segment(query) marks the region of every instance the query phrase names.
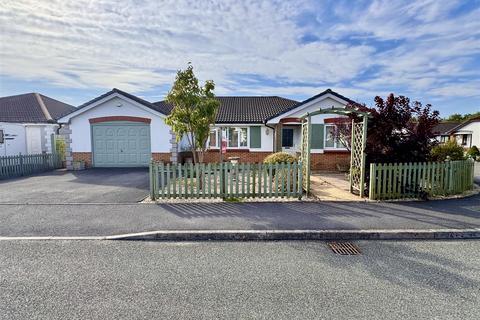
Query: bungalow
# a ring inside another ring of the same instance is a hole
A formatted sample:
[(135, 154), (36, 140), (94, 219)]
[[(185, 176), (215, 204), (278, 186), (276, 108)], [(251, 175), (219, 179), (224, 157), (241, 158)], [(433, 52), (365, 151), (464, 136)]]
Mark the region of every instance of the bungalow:
[(442, 122), (437, 125), (434, 130), (437, 135), (436, 137), (439, 142), (443, 143), (451, 139), (455, 140), (457, 144), (467, 149), (473, 146), (480, 147), (480, 117), (477, 116), (466, 121), (462, 122)]
[(0, 156), (9, 156), (21, 154), (37, 154), (51, 152), (51, 135), (55, 133), (59, 126), (56, 122), (57, 119), (75, 110), (73, 106), (67, 104), (38, 93), (28, 93), (19, 95), (3, 97), (0, 98)]
[[(118, 89), (114, 89), (80, 106), (73, 112), (58, 120), (62, 127), (59, 132), (67, 137), (67, 167), (72, 169), (72, 161), (84, 161), (88, 167), (126, 167), (147, 166), (151, 159), (173, 163), (185, 161), (189, 156), (187, 145), (184, 140), (177, 142), (171, 128), (163, 121), (173, 108), (164, 101), (150, 102)], [(227, 142), (227, 151), (223, 158), (239, 157), (241, 162), (260, 162), (268, 155), (274, 152), (283, 151), (295, 153), (300, 150), (301, 128), (300, 117), (308, 112), (328, 108), (344, 108), (353, 101), (329, 89), (302, 102), (275, 96), (241, 96), (217, 97), (221, 104), (209, 137), (206, 162), (219, 162), (219, 149), (222, 136)], [(335, 137), (337, 115), (315, 115), (312, 119), (312, 168), (319, 170), (336, 170), (337, 165), (347, 165), (351, 154)]]

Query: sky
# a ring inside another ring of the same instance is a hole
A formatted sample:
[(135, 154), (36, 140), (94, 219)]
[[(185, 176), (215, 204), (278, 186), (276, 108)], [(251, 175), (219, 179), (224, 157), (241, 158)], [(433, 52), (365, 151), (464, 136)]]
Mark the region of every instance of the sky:
[(121, 1), (99, 0), (51, 0), (45, 1), (23, 0), (3, 0), (0, 9), (0, 97), (35, 91), (77, 106), (115, 87), (153, 102), (163, 100), (175, 78), (176, 71), (185, 68), (190, 61), (200, 80), (215, 80), (217, 95), (276, 95), (301, 101), (329, 88), (356, 101), (372, 106), (374, 97), (392, 93), (430, 104), (444, 116), (454, 113), (469, 113), (480, 111), (480, 0), (354, 1), (334, 0), (330, 1), (232, 0), (127, 0)]

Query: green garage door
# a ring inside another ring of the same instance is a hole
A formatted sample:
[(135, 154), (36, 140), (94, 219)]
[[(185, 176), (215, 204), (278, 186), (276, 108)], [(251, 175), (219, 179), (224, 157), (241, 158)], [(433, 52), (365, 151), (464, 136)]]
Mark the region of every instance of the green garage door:
[(148, 166), (151, 157), (150, 140), (150, 125), (144, 123), (121, 121), (123, 122), (107, 122), (92, 124), (93, 165), (96, 167), (137, 167)]

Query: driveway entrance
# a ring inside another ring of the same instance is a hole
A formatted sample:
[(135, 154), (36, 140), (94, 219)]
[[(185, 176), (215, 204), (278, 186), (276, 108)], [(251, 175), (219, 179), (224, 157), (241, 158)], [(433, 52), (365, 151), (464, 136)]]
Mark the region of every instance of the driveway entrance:
[(52, 204), (59, 203), (63, 204), (72, 203), (135, 203), (143, 199), (147, 196), (149, 191), (148, 168), (126, 168), (104, 169), (97, 168), (83, 171), (69, 171), (61, 170), (49, 172), (39, 175), (2, 181), (0, 183), (0, 203), (30, 204)]

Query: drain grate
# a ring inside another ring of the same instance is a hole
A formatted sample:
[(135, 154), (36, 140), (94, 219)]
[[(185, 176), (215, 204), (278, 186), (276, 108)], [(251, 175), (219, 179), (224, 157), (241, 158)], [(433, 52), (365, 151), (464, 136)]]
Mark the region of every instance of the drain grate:
[(357, 255), (361, 253), (361, 252), (358, 246), (349, 242), (329, 242), (328, 245), (334, 253), (342, 255)]

